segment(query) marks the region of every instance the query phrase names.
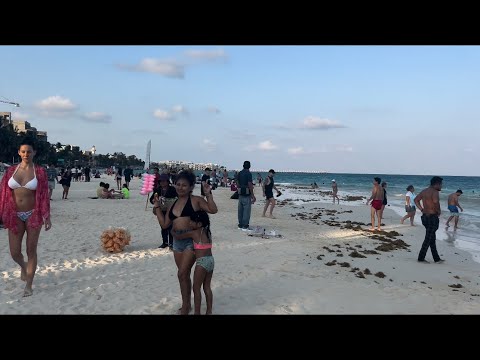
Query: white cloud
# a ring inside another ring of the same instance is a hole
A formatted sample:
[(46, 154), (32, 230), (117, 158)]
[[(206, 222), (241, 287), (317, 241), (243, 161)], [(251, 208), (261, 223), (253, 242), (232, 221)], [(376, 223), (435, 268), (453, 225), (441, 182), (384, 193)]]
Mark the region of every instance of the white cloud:
[(212, 152), (216, 150), (216, 148), (217, 144), (213, 141), (209, 139), (203, 139), (201, 145), (201, 147), (205, 149), (207, 151)]
[(226, 52), (222, 49), (208, 50), (195, 50), (191, 49), (193, 50), (187, 50), (185, 53), (186, 56), (192, 59), (199, 60), (213, 61), (218, 60), (224, 60), (228, 57), (227, 56)]
[(64, 114), (69, 113), (76, 109), (77, 107), (70, 99), (64, 98), (60, 96), (56, 95), (57, 96), (51, 96), (36, 103), (36, 107), (43, 112), (50, 114)]
[(349, 145), (341, 144), (324, 144), (319, 147), (315, 149), (308, 149), (308, 150), (301, 146), (286, 149), (288, 154), (297, 156), (302, 155), (300, 156), (316, 155), (325, 153), (340, 152), (353, 152), (353, 147)]
[(473, 147), (467, 147), (463, 149), (465, 150), (463, 151), (468, 152), (474, 152), (474, 151)]
[(160, 109), (156, 109), (153, 114), (153, 116), (161, 120), (172, 120), (173, 118), (173, 117), (168, 111)]
[(183, 114), (184, 115), (188, 115), (189, 112), (188, 111), (184, 106), (180, 105), (175, 105), (174, 107), (173, 105), (172, 111), (175, 113)]
[(83, 117), (85, 121), (95, 123), (111, 123), (113, 118), (109, 115), (101, 112), (89, 112), (91, 113), (86, 113)]
[(16, 121), (17, 120), (27, 120), (31, 116), (25, 113), (19, 112), (13, 112), (12, 115), (12, 120)]
[(275, 145), (269, 140), (265, 140), (267, 141), (260, 142), (258, 145), (258, 149), (261, 150), (269, 151), (274, 150), (278, 148), (279, 147)]
[(256, 145), (250, 145), (244, 148), (244, 150), (249, 151), (253, 151), (257, 150), (264, 151), (270, 151), (278, 149), (278, 146), (274, 145), (270, 140), (266, 140), (266, 141), (261, 142)]
[(298, 155), (303, 154), (305, 153), (305, 149), (304, 151), (303, 147), (294, 147), (296, 148), (291, 148), (287, 149), (287, 152), (292, 155)]
[(304, 119), (301, 126), (302, 128), (311, 129), (315, 129), (326, 130), (334, 128), (344, 128), (345, 126), (334, 120), (324, 119), (312, 116), (308, 116), (308, 117)]
[(129, 65), (121, 64), (117, 65), (118, 68), (123, 69), (128, 71), (132, 71), (154, 73), (174, 78), (184, 78), (185, 72), (184, 66), (176, 61), (168, 60), (163, 60), (151, 58), (143, 58), (138, 65)]
[(209, 110), (207, 111), (215, 114), (219, 114), (221, 113), (220, 109), (217, 109), (219, 108), (213, 106), (209, 106), (207, 110)]

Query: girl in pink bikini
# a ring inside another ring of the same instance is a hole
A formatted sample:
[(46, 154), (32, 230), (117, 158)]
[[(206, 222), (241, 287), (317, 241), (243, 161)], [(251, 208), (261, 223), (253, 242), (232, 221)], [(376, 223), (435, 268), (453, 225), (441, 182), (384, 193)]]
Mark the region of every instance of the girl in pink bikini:
[(200, 311), (202, 299), (201, 290), (202, 284), (206, 299), (206, 315), (212, 315), (213, 294), (211, 288), (211, 283), (214, 267), (214, 260), (211, 249), (212, 247), (212, 238), (210, 228), (210, 222), (208, 213), (202, 210), (200, 210), (191, 214), (190, 219), (190, 225), (192, 229), (190, 233), (192, 236), (196, 260), (196, 266), (194, 272), (193, 288), (194, 296), (194, 314), (200, 315)]

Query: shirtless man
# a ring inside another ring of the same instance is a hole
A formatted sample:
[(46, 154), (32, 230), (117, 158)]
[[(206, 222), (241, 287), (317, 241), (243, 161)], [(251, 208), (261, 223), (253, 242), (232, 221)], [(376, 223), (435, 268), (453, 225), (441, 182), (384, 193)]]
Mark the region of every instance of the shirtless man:
[[(335, 204), (335, 197), (337, 200), (339, 205), (339, 198), (337, 194), (338, 190), (338, 187), (336, 182), (333, 178), (332, 183), (332, 188), (333, 204)], [(316, 185), (316, 183), (313, 184)]]
[(458, 229), (459, 214), (458, 207), (463, 213), (463, 209), (460, 205), (458, 201), (459, 197), (464, 193), (460, 189), (453, 193), (448, 196), (448, 208), (451, 214), (446, 223), (446, 226), (449, 227), (449, 222), (454, 218), (455, 218), (455, 222), (454, 229)]
[[(443, 178), (434, 175), (430, 182), (431, 186), (423, 190), (416, 196), (414, 201), (416, 206), (422, 213), (421, 219), (423, 224), (426, 229), (426, 233), (425, 238), (418, 256), (418, 261), (420, 262), (429, 263), (425, 259), (429, 246), (435, 263), (441, 263), (445, 261), (439, 257), (436, 247), (436, 231), (439, 226), (439, 217), (441, 213), (439, 198), (439, 191), (441, 191)], [(423, 206), (419, 203), (422, 201)]]
[(382, 206), (383, 206), (384, 192), (383, 188), (380, 186), (381, 182), (381, 178), (375, 177), (373, 181), (373, 186), (372, 193), (371, 197), (366, 201), (368, 206), (371, 200), (371, 230), (375, 230), (375, 213), (377, 214), (378, 226), (377, 228), (380, 232), (381, 228)]

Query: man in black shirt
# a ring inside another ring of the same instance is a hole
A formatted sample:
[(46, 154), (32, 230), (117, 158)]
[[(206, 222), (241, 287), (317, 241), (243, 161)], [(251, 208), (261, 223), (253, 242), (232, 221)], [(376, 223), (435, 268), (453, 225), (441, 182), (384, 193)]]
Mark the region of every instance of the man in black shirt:
[(249, 222), (251, 214), (251, 206), (256, 200), (254, 193), (254, 189), (253, 184), (252, 175), (249, 169), (251, 166), (249, 161), (245, 161), (243, 165), (243, 170), (239, 172), (237, 176), (236, 181), (238, 185), (238, 192), (239, 196), (238, 203), (238, 229), (249, 229)]
[(204, 171), (206, 171), (205, 172), (202, 177), (201, 182), (201, 194), (204, 198), (206, 196), (203, 189), (204, 185), (204, 183), (207, 183), (209, 181), (211, 172), (211, 169), (207, 167)]

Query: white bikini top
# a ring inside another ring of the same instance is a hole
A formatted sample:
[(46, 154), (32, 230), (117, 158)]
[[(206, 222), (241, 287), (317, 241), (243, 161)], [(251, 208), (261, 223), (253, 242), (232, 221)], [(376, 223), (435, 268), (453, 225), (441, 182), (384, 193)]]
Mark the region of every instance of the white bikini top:
[(22, 186), (14, 179), (14, 175), (15, 175), (20, 165), (20, 163), (15, 170), (12, 176), (9, 180), (8, 182), (8, 186), (13, 190), (19, 188), (23, 188), (21, 187), (31, 190), (36, 190), (37, 188), (38, 182), (36, 177), (35, 166), (34, 167), (34, 178), (28, 182), (23, 186)]

